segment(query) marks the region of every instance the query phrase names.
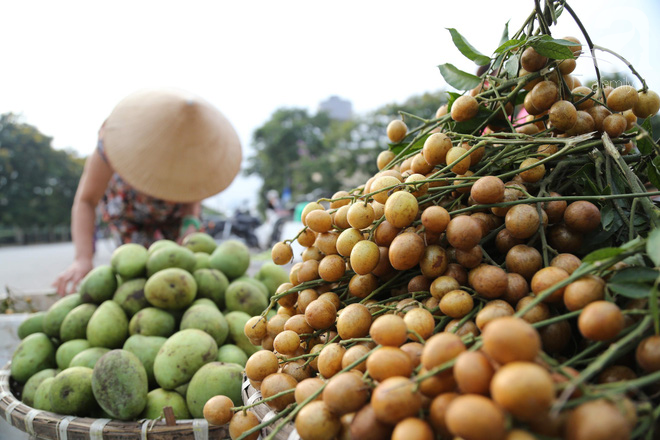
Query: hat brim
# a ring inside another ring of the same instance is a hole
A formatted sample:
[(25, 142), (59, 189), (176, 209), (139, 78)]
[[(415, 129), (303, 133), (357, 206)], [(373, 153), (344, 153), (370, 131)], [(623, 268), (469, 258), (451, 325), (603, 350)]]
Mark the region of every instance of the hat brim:
[(240, 170), (242, 155), (240, 141), (236, 132), (227, 118), (215, 107), (199, 96), (177, 89), (147, 89), (132, 94), (120, 101), (105, 122), (103, 133), (104, 150), (111, 166), (120, 177), (137, 190), (153, 197), (173, 202), (191, 202), (200, 201), (217, 193), (229, 186)]

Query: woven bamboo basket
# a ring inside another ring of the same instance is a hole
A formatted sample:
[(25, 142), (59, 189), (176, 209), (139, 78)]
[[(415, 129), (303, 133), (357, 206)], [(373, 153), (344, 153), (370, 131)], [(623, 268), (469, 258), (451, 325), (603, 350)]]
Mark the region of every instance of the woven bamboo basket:
[[(263, 399), (260, 391), (251, 386), (246, 376), (244, 380), (242, 388), (242, 396), (244, 405), (251, 405)], [(277, 434), (275, 437), (276, 440), (301, 440), (297, 432), (293, 423), (287, 423)], [(272, 418), (277, 414), (265, 402), (250, 409), (257, 415), (259, 421), (263, 422)], [(272, 426), (268, 426), (262, 429), (262, 437), (265, 437), (272, 432), (273, 428), (281, 422), (277, 422)]]
[(176, 425), (168, 426), (164, 420), (143, 420), (126, 422), (114, 420), (67, 416), (39, 410), (29, 407), (16, 398), (11, 388), (10, 367), (11, 363), (7, 363), (0, 371), (0, 415), (12, 426), (30, 435), (32, 439), (57, 440), (212, 440), (229, 438), (227, 426), (211, 426), (203, 419), (177, 420)]

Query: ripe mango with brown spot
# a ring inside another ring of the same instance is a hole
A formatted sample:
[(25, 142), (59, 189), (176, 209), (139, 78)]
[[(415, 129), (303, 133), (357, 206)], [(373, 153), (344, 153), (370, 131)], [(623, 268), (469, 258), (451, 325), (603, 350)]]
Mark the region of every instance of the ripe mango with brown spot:
[(174, 334), (163, 344), (155, 358), (153, 368), (156, 381), (161, 387), (167, 390), (171, 390), (190, 381), (194, 374), (204, 365), (216, 360), (218, 349), (215, 339), (204, 331), (197, 329), (184, 329)]
[(148, 302), (155, 307), (170, 310), (180, 310), (190, 305), (195, 298), (197, 293), (197, 284), (193, 276), (184, 269), (171, 267), (160, 271), (156, 273), (148, 279), (144, 287), (144, 293)]

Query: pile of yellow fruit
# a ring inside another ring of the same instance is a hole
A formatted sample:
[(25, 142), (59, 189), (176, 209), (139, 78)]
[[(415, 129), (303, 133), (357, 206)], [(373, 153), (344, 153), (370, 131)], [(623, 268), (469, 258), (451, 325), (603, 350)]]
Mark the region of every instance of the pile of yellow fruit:
[(464, 94), (450, 93), (449, 102), (430, 120), (405, 113), (386, 128), (391, 144), (377, 158), (378, 172), (360, 186), (308, 204), (301, 214), (304, 227), (295, 238), (273, 246), (272, 261), (284, 266), (293, 260), (292, 240), (304, 247), (300, 260), (291, 267), (288, 282), (280, 285), (266, 310), (245, 325), (245, 335), (263, 349), (250, 356), (245, 367), (245, 376), (277, 415), (263, 422), (250, 409), (257, 404), (234, 407), (229, 399), (217, 395), (205, 405), (205, 417), (213, 424), (229, 423), (231, 437), (255, 439), (263, 428), (271, 439), (293, 422), (301, 439), (531, 439), (535, 438), (602, 439), (652, 438), (658, 434), (660, 362), (658, 295), (660, 252), (659, 212), (660, 148), (650, 132), (650, 118), (660, 110), (660, 99), (631, 66), (643, 87), (605, 87), (596, 66), (597, 84), (591, 89), (571, 75), (578, 60), (588, 60), (599, 49), (584, 32), (585, 45), (577, 38), (552, 39), (548, 30), (561, 14), (577, 17), (565, 1), (548, 1), (544, 11), (538, 6), (516, 34), (504, 40), (491, 58), (478, 53), (455, 29), (449, 29), (460, 52), (488, 69), (479, 77), (445, 64), (439, 67), (446, 81)]

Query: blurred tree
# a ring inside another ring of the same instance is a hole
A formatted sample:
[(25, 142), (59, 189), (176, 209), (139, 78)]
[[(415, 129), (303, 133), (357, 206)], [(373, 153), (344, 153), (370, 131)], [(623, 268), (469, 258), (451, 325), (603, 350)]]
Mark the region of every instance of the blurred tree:
[(345, 121), (332, 120), (324, 111), (311, 116), (306, 109), (278, 109), (265, 124), (254, 132), (252, 144), (257, 153), (248, 159), (248, 166), (245, 170), (245, 174), (257, 174), (264, 180), (260, 193), (260, 210), (266, 206), (266, 193), (274, 188), (281, 194), (286, 187), (290, 190), (292, 202), (315, 200), (321, 197), (328, 197), (338, 190), (356, 188), (377, 171), (376, 158), (379, 152), (389, 147), (386, 126), (393, 119), (399, 117), (398, 111), (402, 110), (424, 118), (433, 118), (438, 107), (448, 101), (445, 92), (435, 92), (412, 97), (402, 104), (390, 103), (373, 112)]
[(68, 224), (70, 220), (70, 212), (77, 185), (83, 168), (83, 161), (70, 152), (52, 149), (51, 139), (38, 131), (35, 127), (21, 122), (19, 116), (10, 113), (0, 115), (0, 225), (21, 227), (35, 225), (39, 226)]

